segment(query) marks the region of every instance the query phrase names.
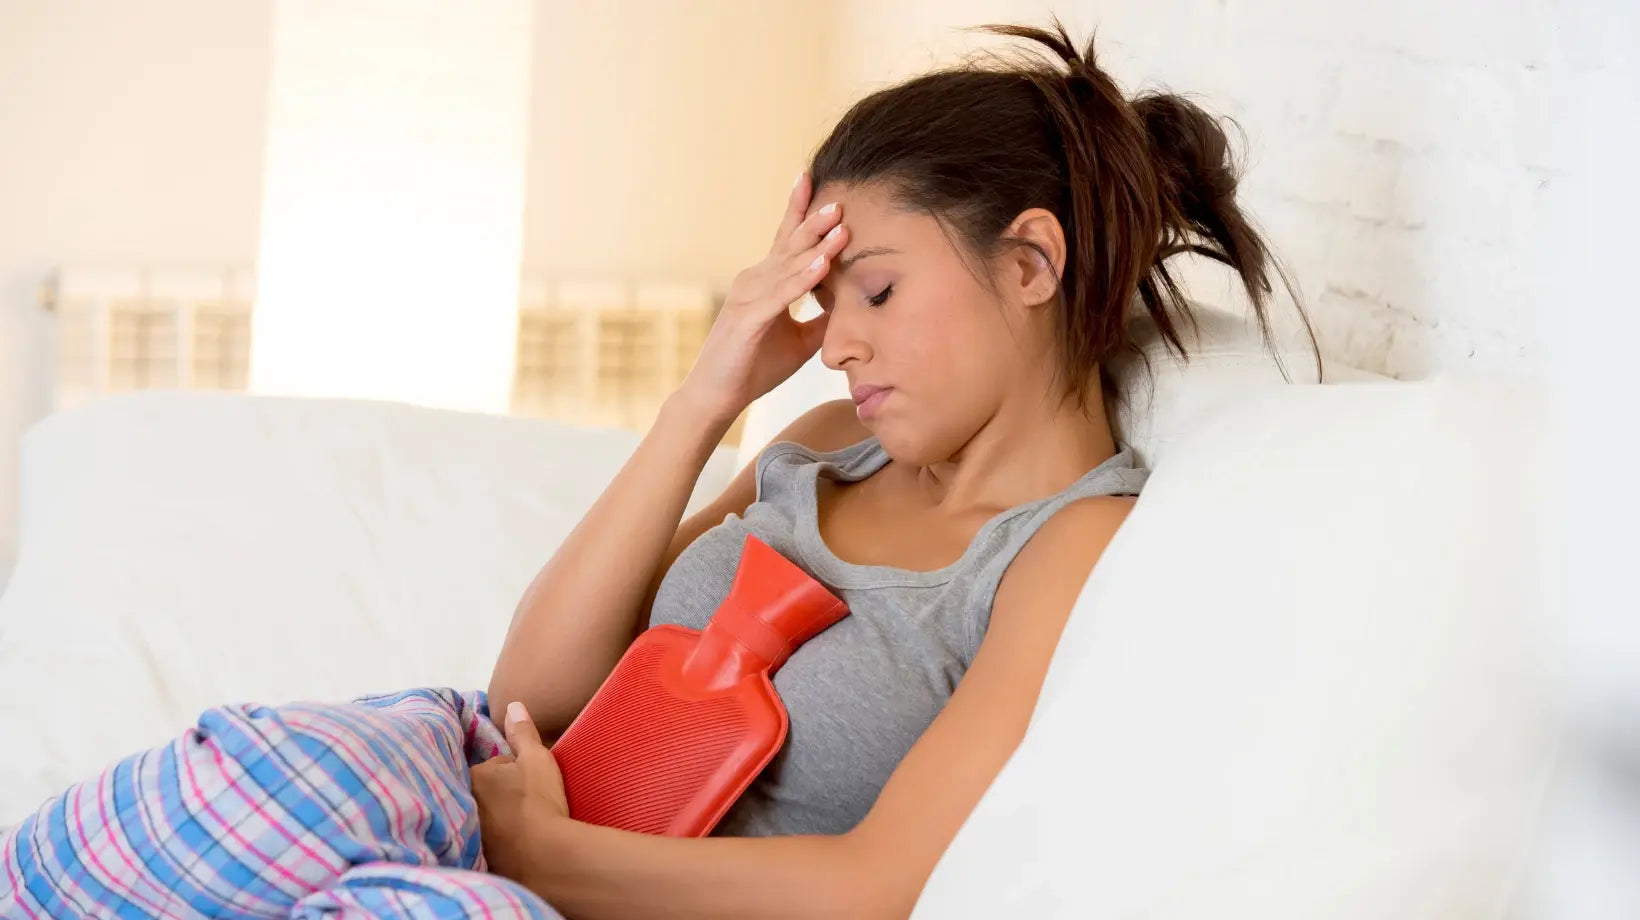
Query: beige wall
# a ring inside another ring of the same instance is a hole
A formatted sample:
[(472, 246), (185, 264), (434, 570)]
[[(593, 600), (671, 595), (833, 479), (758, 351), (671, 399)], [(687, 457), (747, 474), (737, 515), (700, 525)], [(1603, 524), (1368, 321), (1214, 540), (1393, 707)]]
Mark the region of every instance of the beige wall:
[(46, 273), (60, 263), (159, 264), (245, 264), (255, 259), (271, 0), (145, 0), (141, 3), (105, 3), (94, 0), (21, 0), (0, 4), (0, 322), (0, 579), (13, 549), (17, 462), (16, 438), (49, 406), (49, 326), (35, 299)]
[(433, 0), (281, 0), (275, 5), (256, 295), (250, 339), (249, 390), (258, 394), (382, 399), (455, 410), (505, 412), (513, 389), (530, 110), (534, 0), (493, 0), (472, 4)]
[(748, 0), (696, 0), (688, 2), (542, 0), (536, 16), (533, 132), (526, 209), (525, 264), (533, 271), (675, 276), (685, 279), (727, 279), (766, 249), (790, 183), (827, 127), (822, 103), (832, 17), (824, 5)]
[[(62, 263), (247, 265), (257, 258), (273, 0), (147, 0), (140, 4), (108, 4), (85, 0), (17, 0), (0, 5), (0, 217), (0, 582), (14, 546), (18, 438), (50, 405), (49, 322), (36, 306), (36, 291), (50, 270)], [(763, 251), (793, 176), (826, 127), (822, 106), (832, 17), (813, 5), (740, 0), (670, 2), (536, 0), (523, 263), (534, 272), (724, 280)]]

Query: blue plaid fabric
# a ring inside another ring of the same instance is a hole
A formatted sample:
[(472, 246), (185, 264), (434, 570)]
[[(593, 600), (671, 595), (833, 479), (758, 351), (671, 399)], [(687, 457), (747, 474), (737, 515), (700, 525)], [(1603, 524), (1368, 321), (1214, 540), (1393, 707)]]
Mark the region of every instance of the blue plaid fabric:
[(489, 720), (484, 696), (445, 689), (418, 689), (341, 704), (242, 705), (213, 708), (171, 744), (130, 756), (105, 772), (62, 793), (0, 838), (0, 919), (61, 920), (68, 918), (559, 918), (547, 903), (511, 881), (484, 872), (475, 804), (470, 791), (469, 767), (507, 750), (501, 731)]

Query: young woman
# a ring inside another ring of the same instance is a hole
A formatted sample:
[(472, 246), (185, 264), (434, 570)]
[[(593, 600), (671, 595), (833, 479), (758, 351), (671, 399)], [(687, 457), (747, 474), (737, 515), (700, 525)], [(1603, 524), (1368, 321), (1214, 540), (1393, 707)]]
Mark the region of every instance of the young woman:
[[(905, 917), (952, 838), (1023, 736), (1062, 627), (1085, 578), (1130, 510), (1146, 476), (1114, 438), (1105, 412), (1107, 359), (1129, 347), (1125, 319), (1136, 304), (1182, 354), (1176, 327), (1193, 319), (1165, 260), (1187, 249), (1225, 262), (1237, 273), (1265, 330), (1271, 258), (1234, 202), (1236, 182), (1222, 131), (1202, 110), (1171, 94), (1127, 98), (1062, 31), (997, 27), (1051, 52), (1013, 65), (941, 71), (867, 97), (842, 119), (798, 181), (767, 258), (739, 275), (695, 365), (624, 468), (524, 594), (494, 671), (487, 705), (504, 719), (509, 755), (477, 694), (428, 687), (346, 703), (216, 706), (169, 744), (135, 754), (55, 797), (0, 837), (0, 917), (550, 917), (601, 918)], [(797, 649), (774, 678), (791, 720), (786, 746), (706, 840), (633, 834), (571, 820), (548, 739), (570, 724), (643, 627), (666, 622), (699, 628), (726, 597), (746, 535), (754, 534), (842, 596), (851, 614)], [(819, 407), (793, 423), (705, 510), (680, 522), (687, 495), (733, 418), (815, 354), (848, 377), (854, 399)], [(797, 323), (787, 307), (812, 291), (824, 315)]]
[[(1051, 53), (1013, 64), (940, 71), (871, 95), (846, 113), (797, 182), (767, 258), (739, 275), (694, 367), (619, 475), (536, 578), (519, 605), (488, 690), (518, 753), (473, 770), (483, 843), (490, 865), (576, 918), (905, 917), (948, 843), (1023, 736), (1063, 624), (1086, 577), (1133, 505), (1146, 475), (1111, 435), (1101, 368), (1128, 344), (1123, 327), (1136, 303), (1182, 354), (1176, 327), (1192, 318), (1164, 260), (1186, 249), (1214, 257), (1237, 271), (1262, 325), (1274, 266), (1235, 202), (1236, 178), (1221, 127), (1178, 95), (1127, 97), (1061, 29), (993, 28)], [(745, 534), (755, 534), (844, 597), (852, 614), (796, 651), (774, 680), (791, 716), (788, 744), (709, 839), (664, 839), (582, 824), (567, 818), (561, 780), (541, 738), (566, 728), (641, 629), (665, 622), (700, 628), (726, 594)], [(854, 399), (820, 406), (790, 425), (709, 507), (679, 522), (707, 456), (742, 410), (818, 352), (829, 368), (847, 375)], [(793, 320), (787, 306), (811, 291), (825, 312), (807, 323)]]

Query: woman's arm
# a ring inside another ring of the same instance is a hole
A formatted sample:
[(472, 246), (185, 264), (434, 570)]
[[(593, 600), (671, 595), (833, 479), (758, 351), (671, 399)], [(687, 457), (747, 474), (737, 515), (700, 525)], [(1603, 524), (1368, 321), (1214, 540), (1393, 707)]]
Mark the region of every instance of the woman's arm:
[(810, 191), (806, 175), (794, 189), (768, 257), (737, 276), (683, 386), (668, 399), (652, 428), (607, 488), (530, 584), (515, 612), (488, 687), (491, 712), (502, 712), (511, 701), (523, 701), (542, 733), (559, 734), (587, 702), (644, 625), (652, 590), (676, 554), (702, 531), (752, 502), (750, 475), (743, 472), (725, 496), (680, 528), (679, 521), (704, 464), (735, 418), (749, 403), (788, 377), (818, 350), (826, 318), (797, 323), (788, 306), (813, 288), (849, 239), (838, 207), (824, 208), (805, 218)]
[[(721, 439), (718, 423), (698, 421), (681, 398), (674, 397), (625, 465), (565, 543), (532, 582), (517, 610), (489, 689), (491, 712), (499, 715), (513, 699), (523, 702), (543, 734), (559, 734), (592, 696), (639, 631), (647, 627), (654, 596), (666, 571), (687, 546), (730, 514), (742, 514), (756, 498), (755, 463), (743, 467), (719, 497), (677, 525), (706, 457)], [(770, 442), (791, 441), (817, 451), (833, 451), (857, 442), (867, 435), (849, 399), (823, 403), (792, 422)], [(629, 618), (596, 615), (603, 610), (634, 612)], [(577, 577), (562, 578), (560, 571), (575, 572)], [(610, 558), (621, 559), (622, 565), (607, 564)]]
[(521, 882), (568, 914), (586, 920), (640, 916), (658, 918), (899, 918), (908, 916), (941, 855), (1024, 735), (1060, 633), (1086, 577), (1133, 503), (1117, 497), (1077, 501), (1054, 516), (1020, 552), (998, 590), (986, 638), (951, 699), (893, 773), (867, 817), (850, 833), (833, 837), (673, 839), (613, 830), (558, 817), (535, 822)]
[[(499, 713), (513, 700), (523, 701), (544, 733), (562, 732), (608, 674), (633, 637), (647, 592), (676, 535), (685, 506), (704, 465), (732, 422), (679, 392), (670, 397), (636, 450), (525, 591), (510, 625), (489, 686), (491, 711)], [(737, 481), (713, 507), (749, 503), (743, 483)]]

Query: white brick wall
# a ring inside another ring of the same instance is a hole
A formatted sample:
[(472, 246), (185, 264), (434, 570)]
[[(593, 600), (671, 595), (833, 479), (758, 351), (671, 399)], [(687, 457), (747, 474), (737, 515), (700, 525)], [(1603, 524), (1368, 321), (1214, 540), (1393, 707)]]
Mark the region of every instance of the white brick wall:
[[(1103, 63), (1131, 89), (1158, 84), (1194, 94), (1205, 106), (1235, 117), (1247, 134), (1250, 169), (1242, 198), (1292, 269), (1333, 358), (1406, 378), (1457, 368), (1543, 371), (1545, 323), (1552, 321), (1556, 273), (1544, 240), (1548, 205), (1581, 145), (1591, 143), (1601, 126), (1567, 121), (1567, 98), (1632, 54), (1634, 18), (1628, 0), (1567, 3), (1550, 0), (1393, 0), (1372, 3), (1308, 0), (1152, 0), (1124, 3), (1023, 0), (916, 0), (897, 4), (850, 2), (837, 49), (839, 102), (972, 45), (952, 29), (992, 21), (1044, 22), (1056, 12), (1078, 37), (1098, 27)], [(1217, 298), (1219, 285), (1202, 285), (1197, 294)]]
[[(1240, 2), (1156, 3), (1127, 13), (1111, 37), (1128, 45), (1123, 76), (1132, 80), (1162, 77), (1175, 88), (1203, 91), (1207, 102), (1237, 118), (1249, 135), (1251, 162), (1244, 199), (1288, 259), (1332, 357), (1403, 378), (1459, 368), (1542, 371), (1545, 358), (1536, 312), (1551, 271), (1535, 246), (1546, 191), (1565, 167), (1565, 150), (1554, 122), (1552, 73), (1569, 65), (1557, 41), (1555, 4), (1536, 0), (1498, 4), (1465, 2), (1359, 4)], [(1175, 30), (1212, 32), (1226, 51), (1215, 57), (1178, 55), (1158, 46)], [(1150, 30), (1146, 43), (1125, 38), (1148, 18)]]

